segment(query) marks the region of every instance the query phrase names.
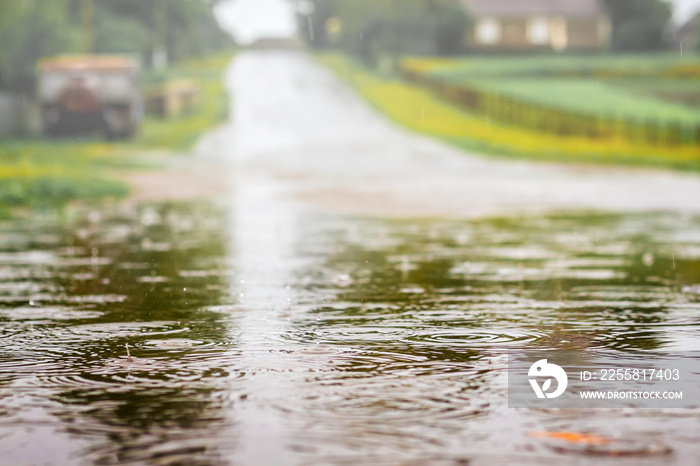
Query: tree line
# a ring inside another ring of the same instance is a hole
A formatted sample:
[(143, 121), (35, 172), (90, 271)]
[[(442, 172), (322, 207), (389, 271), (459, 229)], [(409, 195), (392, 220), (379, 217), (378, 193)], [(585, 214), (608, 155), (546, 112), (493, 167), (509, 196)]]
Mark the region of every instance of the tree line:
[(217, 0), (0, 0), (0, 88), (29, 92), (33, 89), (37, 61), (43, 57), (65, 53), (119, 53), (140, 55), (144, 64), (149, 65), (155, 50), (163, 49), (172, 60), (203, 55), (227, 47), (233, 39), (221, 30), (213, 14), (213, 8)]
[(317, 48), (336, 47), (358, 55), (367, 60), (373, 59), (379, 54), (388, 52), (409, 53), (443, 54), (458, 52), (465, 33), (470, 23), (470, 18), (459, 0), (304, 0), (298, 4), (297, 16), (299, 35), (311, 46)]

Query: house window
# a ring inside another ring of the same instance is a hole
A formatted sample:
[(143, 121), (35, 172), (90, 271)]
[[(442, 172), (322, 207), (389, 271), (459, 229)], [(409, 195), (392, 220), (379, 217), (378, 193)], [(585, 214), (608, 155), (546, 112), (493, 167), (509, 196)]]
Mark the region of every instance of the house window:
[(552, 47), (557, 51), (562, 51), (568, 48), (568, 33), (567, 22), (564, 17), (559, 17), (553, 19), (551, 23), (551, 37)]
[(489, 45), (498, 43), (501, 37), (501, 26), (498, 20), (494, 18), (485, 18), (478, 21), (476, 29), (476, 38), (479, 43)]
[(600, 17), (598, 23), (598, 45), (605, 45), (609, 44), (611, 32), (611, 28), (610, 23), (608, 19), (604, 17)]
[(548, 18), (544, 17), (532, 17), (528, 19), (527, 28), (527, 37), (529, 42), (534, 45), (544, 45), (549, 43), (550, 39), (550, 27)]

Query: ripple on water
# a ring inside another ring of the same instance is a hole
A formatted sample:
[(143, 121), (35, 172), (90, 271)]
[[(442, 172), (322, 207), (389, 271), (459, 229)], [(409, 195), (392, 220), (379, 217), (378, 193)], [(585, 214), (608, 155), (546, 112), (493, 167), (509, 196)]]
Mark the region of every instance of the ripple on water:
[(470, 348), (498, 346), (505, 348), (509, 346), (522, 346), (527, 343), (533, 341), (541, 335), (537, 332), (530, 329), (516, 329), (504, 327), (496, 328), (464, 328), (442, 329), (431, 331), (425, 331), (419, 336), (414, 339), (424, 344), (431, 343), (435, 343), (443, 346), (448, 345), (455, 348), (462, 347)]
[(93, 319), (103, 316), (103, 312), (86, 309), (80, 309), (61, 307), (42, 306), (40, 307), (23, 307), (8, 309), (0, 309), (0, 316), (10, 320), (21, 321), (26, 320), (30, 320), (34, 321), (38, 320), (53, 321), (70, 320)]
[(140, 343), (140, 346), (150, 349), (175, 350), (173, 351), (188, 349), (197, 346), (197, 347), (205, 345), (204, 342), (195, 340), (183, 339), (160, 339), (156, 340), (147, 340)]
[(64, 335), (66, 339), (76, 338), (80, 340), (112, 339), (121, 338), (145, 336), (166, 335), (188, 332), (189, 328), (181, 326), (179, 322), (160, 321), (150, 321), (148, 322), (116, 322), (78, 325), (70, 328), (57, 336), (61, 339)]
[(349, 344), (353, 342), (363, 343), (368, 342), (396, 341), (407, 338), (414, 334), (414, 330), (408, 326), (392, 326), (388, 325), (384, 326), (372, 325), (366, 323), (362, 325), (342, 326), (335, 326), (332, 328), (319, 328), (313, 331), (313, 338), (318, 341), (329, 342), (344, 343)]
[[(507, 410), (505, 351), (513, 349), (570, 348), (621, 354), (647, 349), (683, 349), (697, 345), (697, 234), (678, 235), (684, 242), (673, 257), (666, 230), (697, 230), (695, 220), (665, 221), (658, 231), (657, 218), (581, 217), (465, 221), (395, 222), (342, 220), (343, 226), (327, 234), (311, 221), (306, 227), (314, 234), (300, 235), (298, 249), (289, 249), (296, 274), (285, 278), (288, 289), (275, 297), (276, 277), (239, 277), (239, 258), (219, 215), (203, 215), (203, 209), (151, 206), (144, 210), (131, 206), (114, 219), (103, 218), (35, 242), (30, 235), (0, 253), (6, 260), (0, 268), (0, 427), (23, 432), (37, 410), (44, 413), (41, 423), (90, 439), (84, 462), (184, 463), (188, 457), (234, 451), (236, 439), (259, 435), (273, 447), (301, 452), (302, 463), (334, 463), (372, 451), (389, 463), (418, 458), (474, 459), (486, 449), (497, 460), (518, 448), (559, 464), (580, 452), (558, 451), (543, 440), (526, 437), (533, 430), (580, 431), (584, 428), (637, 441), (636, 427), (645, 423), (659, 441), (683, 453), (697, 444), (697, 415), (682, 426), (668, 413), (652, 420), (627, 413), (630, 418), (561, 412)], [(285, 429), (285, 446), (257, 420), (260, 412)], [(237, 305), (237, 295), (259, 285), (259, 299)]]
[(46, 265), (53, 265), (56, 261), (56, 256), (54, 253), (46, 251), (39, 251), (36, 250), (32, 251), (6, 252), (0, 252), (0, 263), (7, 265), (29, 265), (33, 266)]

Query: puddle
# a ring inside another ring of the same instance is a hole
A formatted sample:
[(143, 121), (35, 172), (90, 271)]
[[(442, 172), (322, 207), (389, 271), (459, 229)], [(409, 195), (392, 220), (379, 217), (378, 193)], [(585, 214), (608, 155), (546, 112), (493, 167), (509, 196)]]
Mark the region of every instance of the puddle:
[[(508, 349), (559, 348), (614, 354), (651, 350), (693, 350), (700, 347), (700, 235), (700, 218), (681, 214), (571, 215), (482, 220), (382, 221), (323, 217), (310, 213), (295, 217), (294, 232), (274, 228), (242, 230), (229, 209), (214, 204), (169, 203), (100, 212), (99, 221), (28, 219), (0, 223), (0, 305), (0, 451), (13, 451), (15, 444), (54, 444), (65, 436), (79, 436), (80, 442), (67, 442), (65, 456), (79, 462), (172, 464), (193, 457), (210, 464), (240, 460), (253, 463), (263, 449), (295, 463), (405, 462), (571, 464), (589, 457), (597, 464), (617, 464), (623, 456), (637, 464), (694, 464), (700, 456), (700, 415), (689, 411), (609, 411), (583, 414), (564, 410), (508, 410), (504, 354)], [(578, 445), (528, 435), (532, 432), (586, 432), (615, 439), (606, 444)], [(249, 225), (267, 225), (264, 220), (251, 216)]]

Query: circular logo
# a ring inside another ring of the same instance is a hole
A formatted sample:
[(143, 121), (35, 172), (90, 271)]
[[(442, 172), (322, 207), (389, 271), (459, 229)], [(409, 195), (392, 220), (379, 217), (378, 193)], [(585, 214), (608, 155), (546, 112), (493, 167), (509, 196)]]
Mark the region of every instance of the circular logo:
[[(532, 364), (528, 372), (529, 382), (538, 398), (556, 398), (563, 394), (566, 389), (568, 382), (568, 378), (566, 372), (559, 366), (555, 364), (547, 362), (547, 359), (541, 359)], [(556, 390), (550, 391), (553, 378), (557, 383)], [(538, 382), (538, 378), (546, 378), (541, 385)]]

